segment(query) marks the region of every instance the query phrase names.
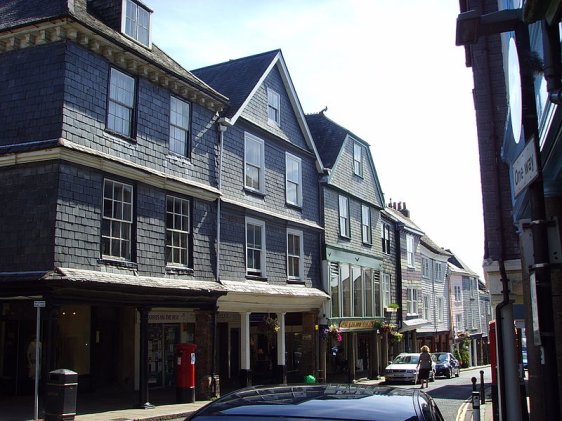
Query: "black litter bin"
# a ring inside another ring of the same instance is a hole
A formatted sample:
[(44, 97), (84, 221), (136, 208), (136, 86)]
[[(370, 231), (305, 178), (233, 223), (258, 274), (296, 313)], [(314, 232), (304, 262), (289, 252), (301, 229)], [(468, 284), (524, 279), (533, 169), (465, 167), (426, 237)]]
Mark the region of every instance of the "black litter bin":
[(49, 372), (48, 381), (46, 384), (45, 405), (44, 403), (45, 413), (45, 421), (64, 420), (74, 420), (76, 415), (76, 405), (78, 381), (78, 377), (77, 373), (67, 369), (58, 369)]

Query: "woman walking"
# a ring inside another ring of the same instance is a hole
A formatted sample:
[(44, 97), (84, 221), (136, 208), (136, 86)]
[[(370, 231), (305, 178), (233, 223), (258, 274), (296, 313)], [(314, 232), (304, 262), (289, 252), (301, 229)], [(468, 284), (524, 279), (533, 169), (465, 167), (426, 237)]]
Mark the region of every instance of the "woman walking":
[(428, 346), (425, 345), (421, 347), (421, 352), (417, 366), (418, 366), (419, 370), (419, 378), (421, 381), (421, 388), (424, 389), (424, 381), (427, 387), (429, 387), (429, 374), (432, 367), (432, 361), (431, 356), (429, 352), (430, 350)]

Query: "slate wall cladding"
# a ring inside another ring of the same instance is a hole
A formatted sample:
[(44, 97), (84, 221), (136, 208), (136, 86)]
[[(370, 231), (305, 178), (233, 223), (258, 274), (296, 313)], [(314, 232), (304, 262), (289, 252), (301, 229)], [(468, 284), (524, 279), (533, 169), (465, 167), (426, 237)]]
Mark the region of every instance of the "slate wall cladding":
[(101, 206), (103, 194), (103, 174), (87, 168), (61, 163), (60, 168), (60, 178), (58, 188), (56, 223), (56, 234), (54, 248), (55, 266), (70, 267), (86, 269), (94, 269), (98, 266), (97, 261), (100, 257), (100, 246), (101, 234), (100, 230), (101, 218)]
[(87, 11), (111, 28), (117, 31), (121, 31), (121, 24), (122, 4), (124, 0), (87, 0)]
[(104, 58), (80, 47), (72, 42), (67, 42), (65, 94), (63, 137), (68, 140), (107, 154), (175, 176), (205, 184), (216, 185), (216, 145), (218, 137), (214, 113), (196, 104), (192, 104), (191, 158), (187, 158), (169, 152), (169, 136), (170, 92), (142, 78), (137, 79), (136, 139), (122, 139), (105, 131), (105, 127), (109, 77), (111, 66)]
[[(242, 116), (257, 125), (265, 128), (273, 133), (277, 136), (305, 150), (309, 150), (294, 112), (279, 70), (275, 67), (258, 88), (251, 100), (244, 110)], [(280, 113), (280, 126), (268, 123), (267, 88), (271, 88), (280, 95)]]
[(128, 269), (119, 269), (100, 261), (101, 213), (103, 190), (103, 182), (105, 178), (132, 184), (135, 188), (135, 215), (136, 227), (133, 245), (136, 251), (136, 270), (139, 275), (154, 276), (178, 276), (203, 280), (214, 280), (215, 255), (213, 244), (216, 233), (216, 214), (214, 203), (198, 201), (188, 197), (183, 197), (192, 201), (193, 259), (193, 274), (185, 275), (176, 275), (166, 274), (165, 243), (166, 191), (141, 183), (135, 183), (125, 179), (79, 166), (65, 164), (61, 165), (54, 254), (56, 266), (96, 270), (105, 265), (107, 271), (128, 273)]
[(58, 138), (61, 134), (62, 119), (61, 112), (63, 102), (64, 66), (65, 43), (57, 43), (8, 52), (0, 54), (0, 116), (0, 145), (7, 145)]
[(366, 147), (364, 145), (363, 154), (363, 177), (354, 174), (354, 164), (353, 157), (355, 140), (349, 136), (345, 142), (339, 158), (332, 171), (334, 175), (332, 176), (331, 181), (332, 185), (345, 191), (350, 192), (363, 201), (379, 207), (385, 206), (379, 200), (377, 192), (378, 188), (375, 182), (376, 176), (368, 158)]
[[(396, 258), (396, 246), (395, 225), (393, 221), (386, 217), (381, 213), (380, 223), (376, 224), (376, 229), (373, 235), (373, 251), (376, 256), (382, 257), (381, 272), (390, 274), (391, 278), (391, 283), (390, 287), (391, 295), (391, 303), (398, 303), (397, 290)], [(390, 225), (390, 253), (383, 253), (382, 248), (381, 230), (383, 223)]]
[[(305, 285), (309, 287), (320, 287), (320, 256), (318, 244), (319, 235), (317, 231), (289, 225), (283, 221), (275, 219), (261, 217), (255, 214), (247, 214), (253, 218), (264, 221), (266, 232), (266, 273), (267, 281), (272, 284), (287, 285), (287, 271), (286, 258), (287, 254), (286, 231), (288, 227), (303, 231), (304, 255), (304, 275)], [(221, 213), (221, 279), (240, 280), (245, 279), (246, 268), (245, 245), (245, 212), (241, 209), (229, 206), (223, 206)]]
[(58, 178), (58, 165), (55, 161), (37, 164), (16, 166), (0, 170), (0, 203), (2, 203), (2, 223), (0, 223), (0, 272), (50, 270), (53, 266), (53, 248), (55, 232), (54, 226)]
[[(362, 202), (347, 194), (331, 188), (328, 186), (324, 186), (324, 196), (325, 240), (326, 244), (338, 247), (343, 247), (349, 252), (357, 252), (374, 256), (381, 256), (377, 249), (377, 239), (380, 243), (380, 237), (376, 238), (378, 222), (380, 218), (380, 211), (373, 208), (371, 210), (371, 222), (372, 244), (364, 244), (362, 238), (362, 221), (361, 208)], [(339, 232), (339, 198), (340, 194), (349, 198), (349, 210), (351, 234), (349, 238), (340, 237)]]
[[(320, 219), (318, 196), (318, 174), (315, 168), (314, 156), (297, 148), (290, 148), (284, 141), (277, 139), (272, 135), (262, 131), (249, 124), (240, 120), (236, 125), (227, 129), (224, 138), (223, 175), (223, 191), (226, 198), (241, 202), (245, 202), (262, 209), (275, 211), (291, 217), (300, 218), (318, 223)], [(265, 194), (261, 195), (244, 190), (244, 135), (246, 131), (264, 140), (265, 160)], [(300, 158), (302, 163), (303, 201), (302, 209), (287, 205), (285, 199), (285, 155), (286, 151)]]

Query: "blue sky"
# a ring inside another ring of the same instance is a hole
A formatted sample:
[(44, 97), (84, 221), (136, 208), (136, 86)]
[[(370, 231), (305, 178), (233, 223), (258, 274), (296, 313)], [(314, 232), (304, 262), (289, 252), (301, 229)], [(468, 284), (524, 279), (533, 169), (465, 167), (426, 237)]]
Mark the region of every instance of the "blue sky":
[(472, 92), (472, 70), (465, 67), (464, 48), (455, 46), (455, 26), (459, 2), (447, 0), (143, 0), (154, 11), (152, 41), (188, 70), (280, 48), (283, 54), (305, 113), (317, 112), (328, 106), (327, 116), (369, 143), (386, 201), (406, 202), (413, 220), (439, 245), (452, 250), (482, 277), (483, 224), (476, 128)]

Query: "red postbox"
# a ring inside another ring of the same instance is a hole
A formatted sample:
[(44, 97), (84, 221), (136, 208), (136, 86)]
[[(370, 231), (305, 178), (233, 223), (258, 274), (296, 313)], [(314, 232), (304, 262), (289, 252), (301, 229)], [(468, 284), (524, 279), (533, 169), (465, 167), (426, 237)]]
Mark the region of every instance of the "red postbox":
[(196, 360), (195, 353), (197, 346), (194, 344), (185, 343), (181, 344), (176, 344), (176, 397), (178, 403), (195, 402), (195, 364)]

